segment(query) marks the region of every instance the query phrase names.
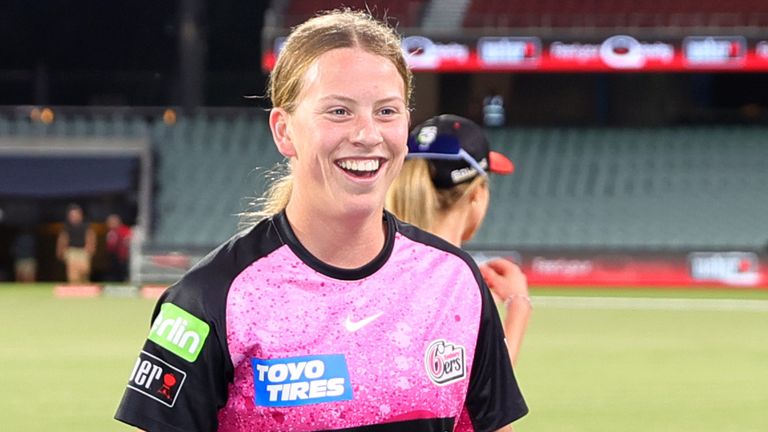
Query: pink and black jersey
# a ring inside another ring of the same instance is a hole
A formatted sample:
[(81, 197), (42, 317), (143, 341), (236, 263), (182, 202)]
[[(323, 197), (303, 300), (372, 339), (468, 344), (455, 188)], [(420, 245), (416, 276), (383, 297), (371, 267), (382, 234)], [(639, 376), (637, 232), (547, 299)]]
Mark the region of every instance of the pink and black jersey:
[(136, 361), (115, 418), (148, 431), (412, 431), (493, 431), (527, 414), (527, 408), (514, 377), (495, 305), (474, 262), (465, 252), (386, 213), (387, 239), (383, 250), (371, 263), (354, 270), (331, 267), (311, 255), (297, 240), (283, 212), (260, 223), (216, 249), (163, 295), (155, 309), (148, 339)]

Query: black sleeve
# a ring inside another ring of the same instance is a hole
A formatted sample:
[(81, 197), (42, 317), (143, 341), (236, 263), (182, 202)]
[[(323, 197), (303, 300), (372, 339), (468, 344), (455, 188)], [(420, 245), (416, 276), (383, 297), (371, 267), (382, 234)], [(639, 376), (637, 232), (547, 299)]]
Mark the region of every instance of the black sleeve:
[(484, 282), (481, 282), (482, 310), (478, 337), (466, 402), (466, 408), (475, 431), (493, 431), (509, 424), (527, 414), (528, 409), (517, 383), (510, 361), (501, 322), (490, 292)]
[(231, 362), (226, 344), (225, 315), (222, 305), (211, 304), (211, 299), (192, 281), (184, 279), (176, 285), (168, 289), (156, 305), (148, 338), (137, 358), (115, 418), (126, 423), (150, 432), (179, 431), (215, 431), (217, 427), (217, 411), (226, 403), (228, 383), (231, 379)]

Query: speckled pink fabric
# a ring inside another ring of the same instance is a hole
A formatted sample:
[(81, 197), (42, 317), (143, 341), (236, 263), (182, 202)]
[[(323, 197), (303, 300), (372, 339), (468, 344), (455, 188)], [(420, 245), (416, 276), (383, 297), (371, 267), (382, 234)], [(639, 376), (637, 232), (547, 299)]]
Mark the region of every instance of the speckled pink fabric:
[[(464, 404), (479, 325), (481, 302), (479, 290), (469, 267), (456, 256), (397, 235), (391, 258), (378, 272), (362, 280), (348, 281), (334, 279), (317, 272), (303, 263), (286, 245), (248, 267), (234, 281), (227, 300), (227, 340), (235, 370), (234, 383), (229, 386), (229, 402), (219, 413), (219, 431), (302, 431), (343, 428), (421, 418), (442, 417), (459, 417)], [(347, 401), (338, 401), (293, 407), (269, 408), (255, 405), (251, 358), (274, 359), (323, 354), (344, 354), (346, 361), (354, 398)], [(425, 365), (425, 352), (430, 343), (440, 338), (466, 349), (466, 373), (464, 379), (445, 385), (437, 385), (430, 380)], [(345, 329), (344, 323), (348, 316), (354, 322), (381, 313), (380, 317), (354, 333)]]

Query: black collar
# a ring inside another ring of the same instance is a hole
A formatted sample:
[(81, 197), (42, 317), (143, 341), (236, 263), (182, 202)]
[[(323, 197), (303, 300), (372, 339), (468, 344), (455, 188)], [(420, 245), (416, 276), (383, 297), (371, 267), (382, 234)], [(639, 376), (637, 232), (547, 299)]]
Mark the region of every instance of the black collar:
[(393, 250), (396, 227), (395, 218), (389, 213), (384, 210), (383, 219), (386, 225), (386, 230), (384, 247), (374, 259), (363, 266), (353, 269), (346, 269), (332, 266), (322, 261), (313, 255), (300, 243), (291, 227), (286, 214), (284, 210), (272, 218), (275, 226), (283, 242), (307, 265), (320, 273), (333, 278), (343, 280), (357, 280), (365, 278), (375, 273), (387, 262)]

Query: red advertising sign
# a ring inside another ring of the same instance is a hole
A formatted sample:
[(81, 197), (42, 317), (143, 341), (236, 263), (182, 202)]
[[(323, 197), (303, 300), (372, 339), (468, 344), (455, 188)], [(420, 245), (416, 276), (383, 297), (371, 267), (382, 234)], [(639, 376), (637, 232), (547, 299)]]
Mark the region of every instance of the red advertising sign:
[[(620, 72), (624, 71), (645, 72), (716, 71), (768, 71), (768, 40), (748, 40), (742, 36), (691, 36), (672, 41), (642, 39), (627, 35), (614, 35), (598, 41), (574, 40), (552, 40), (546, 41), (534, 36), (504, 36), (482, 37), (469, 41), (460, 39), (452, 40), (440, 39), (419, 35), (405, 36), (402, 45), (410, 66), (415, 71), (449, 72), (520, 71), (563, 72)], [(276, 38), (272, 48), (265, 50), (262, 63), (265, 70), (272, 70), (284, 38)]]
[(683, 287), (706, 286), (760, 288), (768, 288), (768, 262), (763, 261), (753, 252), (739, 252), (645, 253), (618, 253), (576, 252), (566, 253), (529, 251), (525, 252), (486, 252), (472, 253), (477, 261), (481, 262), (492, 257), (504, 257), (518, 263), (526, 275), (530, 285), (593, 286), (670, 286)]

